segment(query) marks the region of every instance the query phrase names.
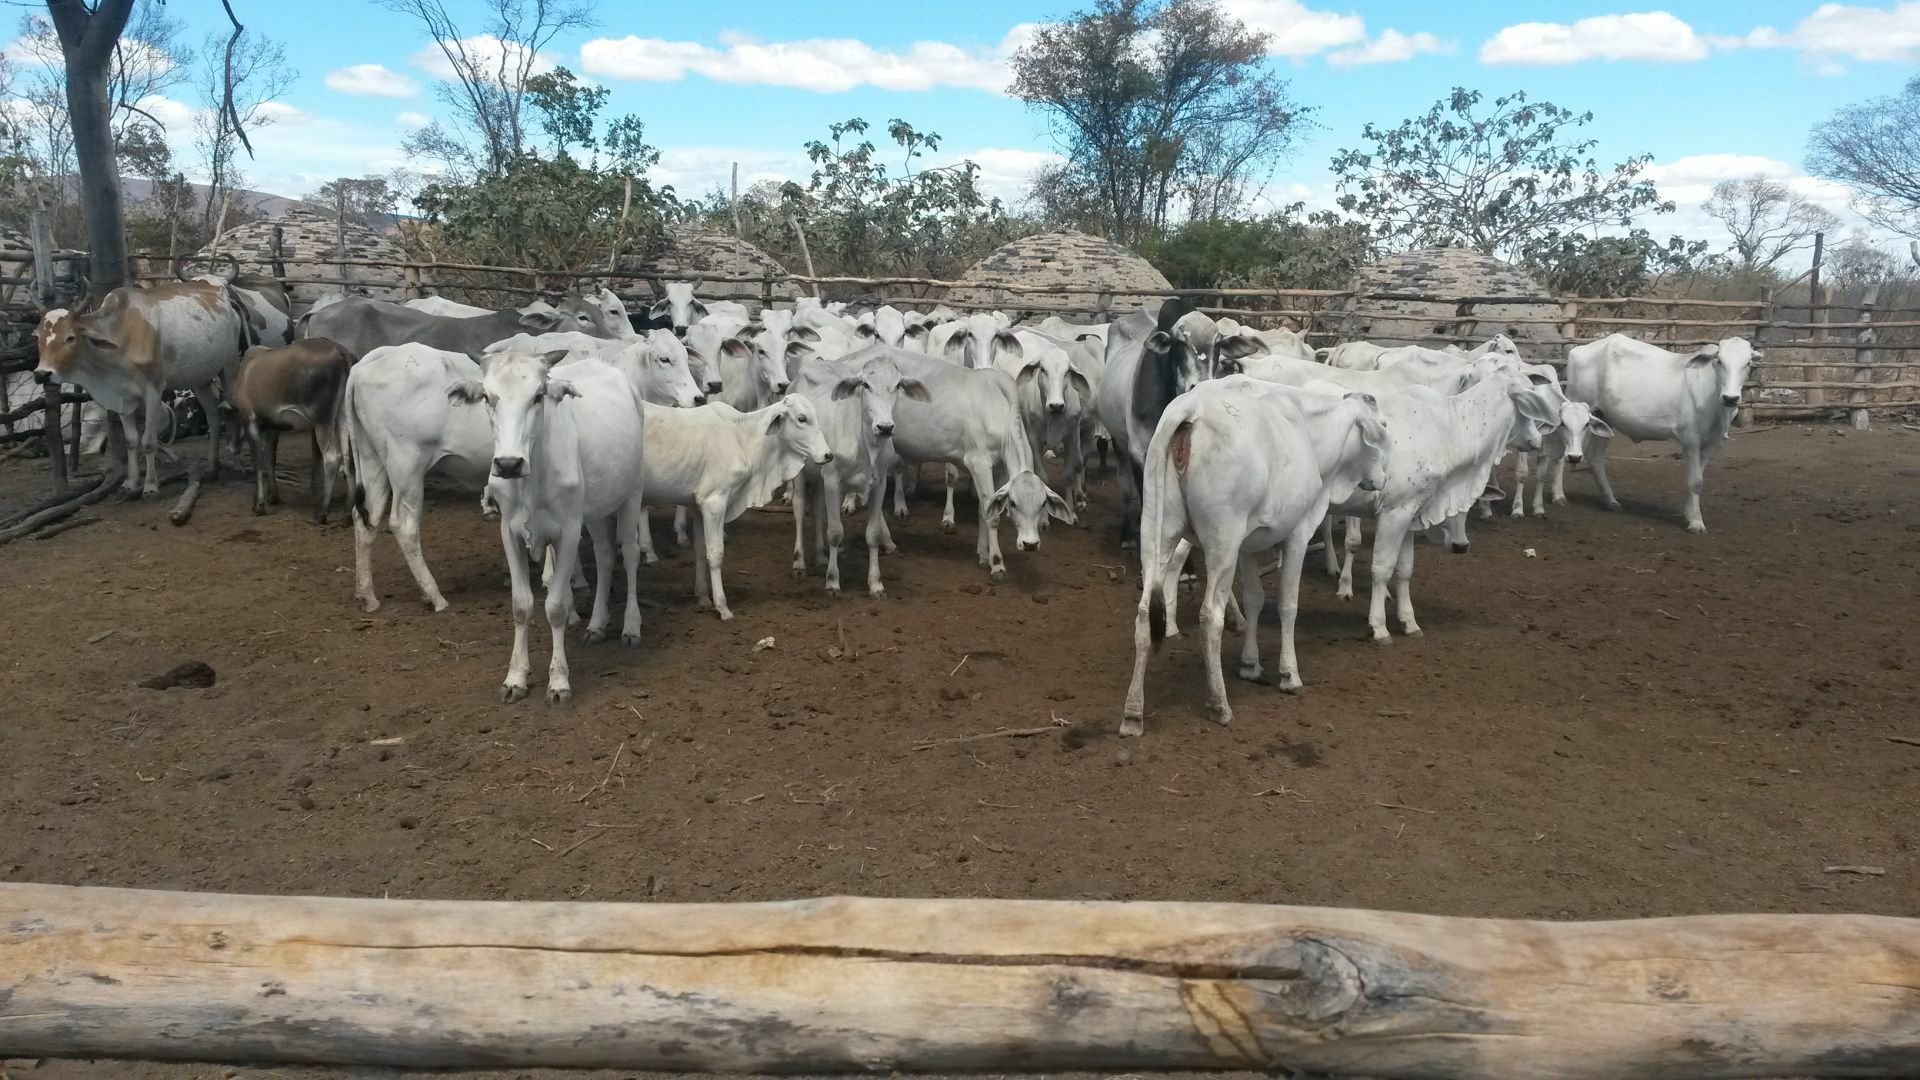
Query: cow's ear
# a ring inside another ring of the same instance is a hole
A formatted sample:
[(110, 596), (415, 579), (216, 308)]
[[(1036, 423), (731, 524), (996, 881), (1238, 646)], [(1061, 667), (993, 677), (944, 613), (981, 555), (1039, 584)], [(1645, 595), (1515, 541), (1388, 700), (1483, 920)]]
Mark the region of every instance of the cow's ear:
[(1002, 330), (993, 337), (993, 346), (1001, 352), (1017, 359), (1024, 357), (1024, 348), (1018, 337), (1011, 332)]
[(1718, 344), (1709, 344), (1698, 349), (1687, 361), (1689, 366), (1704, 366), (1718, 360), (1720, 351)]
[(708, 309), (705, 304), (697, 300), (694, 300), (691, 307), (692, 316), (696, 319), (705, 318), (708, 314)]
[(843, 379), (835, 385), (831, 393), (832, 400), (842, 400), (858, 392), (863, 384), (863, 379), (857, 375)]
[(82, 330), (81, 335), (89, 344), (95, 348), (107, 351), (115, 351), (119, 350), (119, 344), (112, 339), (91, 330)]
[(546, 385), (545, 392), (548, 399), (556, 403), (570, 397), (577, 398), (581, 396), (578, 390), (571, 381), (564, 379), (549, 379)]
[(769, 409), (770, 414), (765, 431), (768, 436), (774, 435), (782, 429), (788, 419), (788, 410), (784, 407)]
[(1264, 340), (1252, 335), (1244, 334), (1236, 334), (1219, 341), (1216, 347), (1216, 355), (1219, 360), (1236, 361), (1246, 356), (1267, 352), (1268, 348)]
[(1092, 394), (1091, 384), (1087, 376), (1076, 367), (1069, 366), (1067, 373), (1068, 381), (1073, 388), (1083, 399), (1090, 398)]
[(1076, 517), (1071, 506), (1061, 495), (1049, 488), (1047, 494), (1045, 505), (1046, 511), (1050, 516), (1071, 526), (1076, 523)]
[(1039, 357), (1026, 362), (1019, 370), (1016, 375), (1017, 384), (1024, 385), (1031, 381), (1040, 371), (1042, 365)]
[(813, 327), (795, 327), (790, 332), (792, 337), (800, 341), (811, 343), (818, 343), (821, 339), (821, 335)]
[(1591, 416), (1587, 426), (1588, 433), (1601, 438), (1612, 438), (1615, 434), (1611, 426), (1595, 411)]
[(1147, 338), (1144, 345), (1147, 350), (1157, 354), (1167, 354), (1171, 349), (1175, 339), (1165, 331), (1157, 330)]
[(518, 319), (519, 325), (536, 328), (541, 331), (549, 331), (556, 330), (564, 321), (560, 311), (531, 311), (522, 313)]
[(1011, 489), (1010, 483), (999, 488), (992, 496), (987, 506), (987, 524), (994, 527), (1006, 512), (1011, 502)]
[(868, 341), (876, 341), (880, 338), (877, 332), (871, 324), (863, 322), (857, 325), (855, 329), (856, 336)]
[(648, 310), (650, 319), (657, 321), (671, 317), (671, 301), (666, 299), (661, 299), (653, 303)]
[(743, 339), (736, 337), (722, 339), (718, 349), (722, 356), (729, 356), (739, 359), (745, 359), (751, 356), (751, 346)]
[(484, 399), (484, 391), (480, 383), (474, 380), (458, 380), (448, 385), (445, 395), (450, 402), (456, 404), (475, 404)]
[(930, 399), (930, 394), (924, 383), (916, 379), (903, 377), (899, 380), (898, 385), (899, 392), (906, 397), (918, 401), (927, 403)]
[(907, 326), (905, 332), (905, 337), (909, 339), (916, 339), (925, 337), (930, 331), (929, 327), (923, 323), (914, 323)]
[(948, 339), (943, 349), (943, 359), (959, 366), (966, 366), (967, 356), (967, 346), (971, 333), (963, 328), (952, 334)]
[(568, 349), (548, 350), (537, 358), (542, 365), (550, 368), (568, 356)]

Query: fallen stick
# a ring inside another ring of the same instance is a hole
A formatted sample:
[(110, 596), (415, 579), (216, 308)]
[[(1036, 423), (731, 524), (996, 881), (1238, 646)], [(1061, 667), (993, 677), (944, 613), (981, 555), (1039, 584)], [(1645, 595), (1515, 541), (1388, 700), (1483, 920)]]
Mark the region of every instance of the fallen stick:
[(114, 490), (120, 479), (119, 474), (109, 472), (101, 476), (93, 487), (54, 506), (44, 509), (0, 530), (0, 545), (36, 531), (46, 525), (65, 519), (85, 507), (104, 499)]
[(1895, 735), (1891, 736), (1885, 736), (1887, 740), (1895, 743), (1914, 746), (1920, 746), (1920, 737), (1900, 736)]
[[(605, 793), (611, 778), (618, 764), (628, 740), (623, 738), (618, 745), (603, 779), (596, 785), (589, 788), (575, 802), (584, 802), (596, 793)], [(637, 717), (638, 712), (634, 710)]]
[(170, 1059), (258, 1066), (276, 1062), (430, 1069), (563, 1067), (748, 1073), (1234, 1070), (1408, 1078), (1527, 1078), (1817, 1076), (1912, 1077), (1920, 1072), (1920, 920), (1859, 915), (1734, 915), (1597, 922), (1550, 922), (1224, 903), (815, 898), (783, 903), (632, 904), (307, 898), (0, 884), (0, 1057)]
[(1425, 809), (1411, 806), (1400, 803), (1393, 803), (1376, 801), (1376, 805), (1385, 808), (1397, 810), (1403, 810), (1431, 815), (1439, 812), (1431, 809)]
[(1040, 727), (1013, 729), (1001, 729), (996, 731), (927, 741), (916, 744), (913, 748), (916, 752), (938, 746), (999, 738), (1018, 738), (1035, 736), (1059, 731), (1063, 725), (1050, 724)]
[(44, 526), (27, 537), (31, 540), (44, 540), (70, 530), (98, 523), (101, 519), (97, 517), (89, 516), (87, 517), (75, 517), (59, 522)]
[(170, 522), (176, 526), (181, 526), (189, 522), (202, 487), (202, 476), (200, 466), (196, 463), (190, 463), (187, 467), (187, 486), (168, 515)]
[(1887, 873), (1884, 867), (1862, 865), (1833, 865), (1825, 867), (1823, 872), (1831, 874), (1851, 874), (1869, 876), (1883, 876)]

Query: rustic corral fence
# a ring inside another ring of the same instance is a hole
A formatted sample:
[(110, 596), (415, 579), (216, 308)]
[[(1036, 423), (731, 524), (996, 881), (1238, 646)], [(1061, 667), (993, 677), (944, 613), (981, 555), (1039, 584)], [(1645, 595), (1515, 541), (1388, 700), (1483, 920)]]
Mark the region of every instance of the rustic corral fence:
[[(1920, 348), (1920, 307), (1880, 307), (1872, 289), (1851, 303), (1833, 303), (1830, 289), (1789, 303), (1769, 288), (1753, 299), (1536, 296), (1448, 296), (1380, 291), (1243, 288), (1187, 289), (1087, 289), (903, 277), (708, 274), (697, 280), (696, 295), (770, 307), (799, 287), (829, 299), (924, 306), (938, 302), (963, 310), (996, 309), (1101, 321), (1153, 300), (1181, 295), (1213, 316), (1230, 316), (1255, 327), (1291, 326), (1323, 346), (1354, 339), (1428, 344), (1469, 343), (1501, 331), (1515, 336), (1524, 355), (1539, 362), (1564, 363), (1567, 347), (1619, 332), (1676, 349), (1744, 335), (1761, 350), (1740, 416), (1743, 425), (1761, 418), (1813, 417), (1844, 410), (1855, 427), (1866, 428), (1874, 411), (1920, 409), (1920, 372), (1910, 352)], [(322, 295), (344, 292), (397, 300), (437, 294), (485, 306), (500, 306), (558, 292), (581, 280), (601, 281), (638, 308), (656, 298), (659, 272), (615, 267), (582, 272), (437, 261), (283, 258), (277, 245), (264, 262), (251, 263), (226, 255), (186, 259), (138, 254), (132, 260), (142, 282), (213, 270), (268, 274), (283, 282), (303, 307)], [(40, 391), (23, 375), (34, 366), (32, 330), (42, 309), (76, 303), (86, 280), (86, 254), (54, 251), (37, 231), (33, 263), (0, 268), (0, 447), (40, 438), (43, 430), (60, 428), (59, 405), (85, 399), (70, 389)], [(65, 433), (70, 455), (77, 464), (81, 425), (75, 415)]]

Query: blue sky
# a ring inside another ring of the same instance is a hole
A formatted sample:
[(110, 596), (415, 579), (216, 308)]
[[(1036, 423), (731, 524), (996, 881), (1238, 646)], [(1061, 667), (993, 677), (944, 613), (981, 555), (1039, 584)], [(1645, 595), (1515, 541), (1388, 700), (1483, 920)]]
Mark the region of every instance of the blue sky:
[[(1714, 227), (1693, 209), (1715, 180), (1762, 172), (1783, 178), (1835, 210), (1845, 209), (1845, 193), (1800, 174), (1807, 129), (1840, 105), (1899, 90), (1920, 60), (1920, 0), (1878, 5), (1819, 5), (1803, 0), (1674, 3), (1659, 7), (1599, 2), (1532, 4), (1221, 0), (1237, 15), (1276, 34), (1272, 63), (1314, 113), (1316, 128), (1268, 185), (1272, 199), (1326, 205), (1332, 196), (1327, 160), (1369, 121), (1389, 124), (1419, 112), (1458, 84), (1494, 95), (1516, 90), (1596, 115), (1590, 129), (1607, 161), (1650, 152), (1664, 193), (1683, 203), (1683, 212), (1649, 226), (1711, 237)], [(611, 111), (638, 113), (664, 155), (658, 178), (699, 194), (740, 161), (743, 178), (805, 174), (801, 145), (837, 120), (860, 115), (879, 126), (895, 115), (945, 136), (945, 156), (975, 156), (996, 189), (1009, 195), (1053, 147), (1042, 120), (992, 88), (1001, 84), (1005, 51), (1020, 40), (1020, 25), (1070, 14), (1075, 5), (987, 0), (950, 4), (911, 0), (882, 9), (849, 0), (736, 0), (726, 4), (602, 3), (598, 28), (556, 40), (548, 58), (612, 90)], [(335, 175), (385, 172), (404, 163), (397, 148), (401, 132), (438, 111), (426, 38), (410, 21), (363, 0), (294, 4), (265, 0), (233, 0), (242, 21), (285, 44), (302, 77), (285, 101), (294, 110), (256, 141), (261, 155), (248, 169), (255, 186), (295, 195)], [(195, 38), (224, 24), (217, 4), (176, 0), (168, 9), (189, 22)], [(480, 2), (447, 0), (470, 33), (483, 25)], [(185, 117), (184, 104), (161, 115)]]

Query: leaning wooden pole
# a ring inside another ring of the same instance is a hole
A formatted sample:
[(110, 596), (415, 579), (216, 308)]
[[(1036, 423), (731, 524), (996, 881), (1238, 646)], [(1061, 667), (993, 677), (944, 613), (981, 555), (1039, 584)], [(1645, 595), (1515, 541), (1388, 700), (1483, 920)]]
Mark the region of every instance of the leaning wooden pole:
[(1551, 923), (1230, 904), (828, 899), (756, 904), (645, 905), (280, 898), (0, 884), (0, 1057), (68, 1056), (349, 1064), (429, 1068), (570, 1066), (723, 1071), (1250, 1068), (1388, 1077), (1690, 1078), (1797, 1075), (1894, 1077), (1920, 1075), (1920, 920), (1865, 916), (1718, 916), (1593, 923)]

